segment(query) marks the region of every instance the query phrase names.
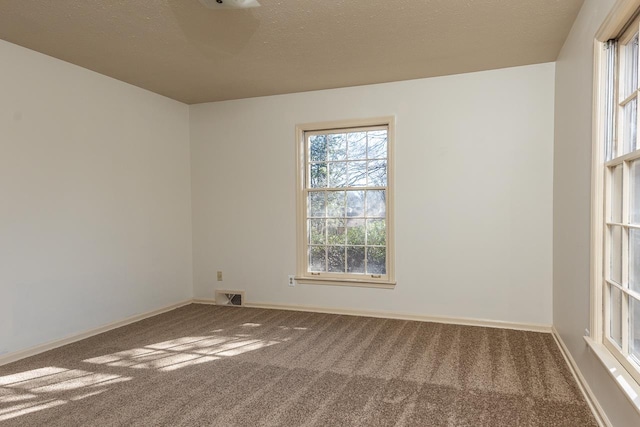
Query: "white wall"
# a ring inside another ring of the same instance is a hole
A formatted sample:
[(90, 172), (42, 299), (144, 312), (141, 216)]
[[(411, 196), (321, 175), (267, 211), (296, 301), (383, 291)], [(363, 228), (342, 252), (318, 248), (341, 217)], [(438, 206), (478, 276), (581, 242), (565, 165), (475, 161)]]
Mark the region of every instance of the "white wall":
[(186, 105), (0, 40), (0, 223), (0, 354), (14, 352), (190, 298), (192, 291), (190, 186), (188, 110)]
[[(482, 319), (551, 325), (551, 302), (553, 90), (554, 63), (485, 72), (359, 87), (195, 105), (190, 107), (193, 211), (194, 267), (194, 292), (196, 298), (212, 298), (216, 288), (245, 289), (247, 302), (315, 306)], [(382, 116), (397, 116), (396, 177), (397, 285), (394, 290), (310, 285), (286, 286), (286, 276), (295, 272), (295, 157), (294, 127), (298, 123)], [(223, 270), (224, 282), (215, 282), (216, 270)]]
[(590, 203), (592, 130), (593, 44), (595, 34), (616, 0), (586, 0), (556, 63), (554, 177), (553, 303), (553, 317), (555, 326), (586, 379), (614, 426), (627, 426), (640, 425), (640, 417), (620, 391), (602, 365), (588, 349), (583, 339), (585, 328), (589, 328), (590, 286)]

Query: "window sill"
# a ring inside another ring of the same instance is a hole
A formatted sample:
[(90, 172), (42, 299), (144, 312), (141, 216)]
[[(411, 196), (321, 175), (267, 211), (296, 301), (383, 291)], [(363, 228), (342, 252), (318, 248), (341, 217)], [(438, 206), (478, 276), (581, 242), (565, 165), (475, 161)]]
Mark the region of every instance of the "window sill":
[(609, 351), (604, 345), (595, 341), (590, 337), (583, 337), (590, 348), (607, 370), (628, 399), (635, 408), (638, 413), (640, 413), (640, 384), (635, 380)]
[(396, 282), (379, 281), (373, 282), (373, 281), (350, 279), (320, 278), (299, 277), (295, 277), (296, 282), (304, 284), (338, 286), (361, 287), (389, 289), (394, 289)]

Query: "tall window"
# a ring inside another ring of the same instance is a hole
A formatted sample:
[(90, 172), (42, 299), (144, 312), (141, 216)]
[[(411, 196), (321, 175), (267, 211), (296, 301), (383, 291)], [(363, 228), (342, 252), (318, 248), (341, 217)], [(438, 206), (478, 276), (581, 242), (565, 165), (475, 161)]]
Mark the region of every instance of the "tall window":
[(635, 20), (620, 37), (605, 44), (603, 72), (604, 76), (603, 101), (604, 106), (600, 109), (604, 117), (603, 130), (604, 154), (603, 187), (604, 219), (602, 228), (604, 253), (601, 286), (603, 311), (603, 343), (635, 379), (640, 381), (640, 151), (638, 141), (638, 96), (639, 92), (638, 67), (639, 52), (638, 47), (639, 21)]
[(297, 281), (313, 283), (341, 284), (388, 287), (393, 285), (392, 163), (393, 119), (386, 118), (366, 121), (331, 123), (298, 126), (298, 262)]

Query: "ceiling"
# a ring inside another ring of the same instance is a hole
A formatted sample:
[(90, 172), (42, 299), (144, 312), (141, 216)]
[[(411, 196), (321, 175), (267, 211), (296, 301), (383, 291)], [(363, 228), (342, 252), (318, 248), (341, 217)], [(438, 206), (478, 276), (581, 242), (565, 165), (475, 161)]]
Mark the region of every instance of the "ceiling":
[(405, 80), (554, 61), (584, 0), (259, 0), (262, 7), (240, 10), (209, 10), (196, 0), (0, 0), (0, 38), (189, 104)]

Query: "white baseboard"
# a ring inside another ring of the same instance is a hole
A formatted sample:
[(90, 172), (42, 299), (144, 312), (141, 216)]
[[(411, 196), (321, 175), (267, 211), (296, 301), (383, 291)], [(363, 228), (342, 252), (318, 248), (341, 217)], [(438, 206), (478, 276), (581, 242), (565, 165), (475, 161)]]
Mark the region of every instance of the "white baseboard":
[(76, 334), (71, 335), (61, 339), (55, 340), (23, 350), (0, 356), (0, 366), (10, 363), (32, 356), (96, 335), (151, 317), (158, 315), (192, 303), (193, 300), (189, 299), (178, 303), (144, 313), (136, 315), (89, 330)]
[(194, 298), (192, 301), (192, 303), (197, 304), (216, 305), (216, 303), (215, 299), (211, 298)]
[[(410, 314), (382, 311), (377, 311), (345, 309), (300, 305), (272, 304), (273, 303), (255, 303), (245, 302), (244, 307), (299, 311), (358, 316), (392, 319), (452, 324), (487, 327), (518, 330), (551, 333), (551, 325), (521, 323), (469, 318), (438, 316), (433, 316), (417, 314)], [(202, 304), (215, 304), (215, 300), (211, 299), (194, 299), (192, 302)]]
[(552, 327), (552, 334), (562, 353), (564, 358), (568, 365), (594, 416), (601, 427), (612, 427), (612, 425), (598, 401), (589, 386), (564, 342), (555, 327)]

